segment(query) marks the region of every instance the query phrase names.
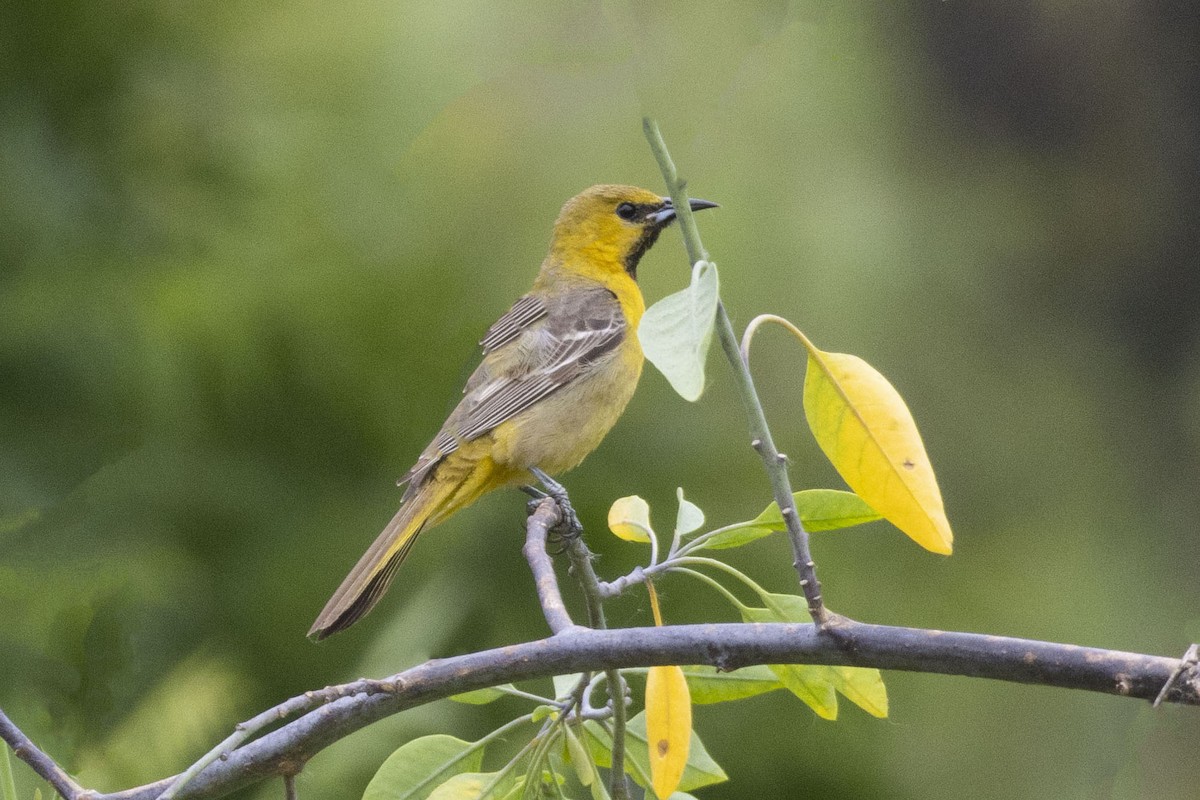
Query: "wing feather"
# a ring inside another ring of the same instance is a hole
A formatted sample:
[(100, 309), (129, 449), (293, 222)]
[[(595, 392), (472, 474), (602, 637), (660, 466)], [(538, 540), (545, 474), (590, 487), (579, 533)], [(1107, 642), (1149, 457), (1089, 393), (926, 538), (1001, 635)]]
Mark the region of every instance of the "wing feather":
[(521, 298), (490, 330), (481, 342), (487, 355), (508, 344), (518, 349), (497, 374), (492, 374), (495, 366), (486, 359), (468, 381), (466, 394), (435, 439), (399, 483), (411, 482), (406, 498), (447, 454), (454, 452), (461, 443), (482, 436), (590, 371), (620, 345), (627, 333), (627, 325), (620, 304), (609, 290), (599, 288), (575, 295), (566, 303), (554, 304), (529, 296)]

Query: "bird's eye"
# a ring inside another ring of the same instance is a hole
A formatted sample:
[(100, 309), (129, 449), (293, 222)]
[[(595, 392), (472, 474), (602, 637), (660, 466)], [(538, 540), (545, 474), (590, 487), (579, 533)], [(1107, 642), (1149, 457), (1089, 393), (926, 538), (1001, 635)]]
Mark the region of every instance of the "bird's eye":
[(617, 216), (624, 220), (629, 221), (635, 218), (637, 211), (636, 207), (632, 204), (627, 202), (623, 202), (616, 207), (615, 212)]

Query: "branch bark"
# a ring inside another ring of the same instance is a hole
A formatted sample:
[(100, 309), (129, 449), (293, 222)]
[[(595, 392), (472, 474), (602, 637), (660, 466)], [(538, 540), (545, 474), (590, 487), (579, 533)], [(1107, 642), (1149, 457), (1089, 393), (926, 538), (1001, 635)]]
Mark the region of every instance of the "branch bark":
[[(1181, 659), (998, 636), (844, 622), (836, 639), (819, 633), (812, 624), (714, 624), (604, 630), (579, 630), (540, 640), (424, 663), (371, 686), (376, 692), (343, 696), (230, 753), (227, 759), (214, 762), (193, 779), (179, 797), (216, 798), (263, 779), (288, 773), (334, 742), (386, 716), (458, 693), (502, 683), (576, 672), (673, 664), (707, 664), (726, 670), (756, 664), (802, 663), (858, 666), (985, 678), (1099, 692), (1153, 701), (1181, 663)], [(155, 800), (173, 780), (168, 780), (111, 794), (65, 791), (66, 800)], [(1165, 701), (1200, 706), (1200, 667), (1191, 663), (1173, 682)], [(31, 744), (0, 711), (0, 734), (27, 762)], [(32, 761), (35, 771), (47, 778), (44, 762)]]

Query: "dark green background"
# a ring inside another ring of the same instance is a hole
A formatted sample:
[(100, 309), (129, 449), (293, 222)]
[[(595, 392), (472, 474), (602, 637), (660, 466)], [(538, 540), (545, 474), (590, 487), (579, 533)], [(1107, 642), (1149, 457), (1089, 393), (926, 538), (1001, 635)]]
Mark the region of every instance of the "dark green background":
[[(1200, 636), (1200, 499), (1200, 328), (1196, 222), (1200, 127), (1195, 19), (1188, 3), (785, 3), (192, 3), (11, 0), (0, 14), (0, 707), (90, 786), (112, 790), (174, 773), (255, 711), (309, 688), (545, 634), (519, 548), (523, 497), (501, 492), (424, 538), (379, 611), (351, 632), (316, 647), (303, 634), (333, 588), (398, 505), (394, 485), (453, 405), (482, 332), (531, 282), (560, 203), (592, 182), (631, 182), (662, 190), (639, 126), (643, 110), (656, 114), (693, 193), (723, 204), (699, 219), (737, 326), (764, 311), (789, 316), (823, 348), (861, 355), (895, 382), (920, 422), (958, 540), (952, 559), (928, 555), (885, 523), (816, 537), (814, 548), (831, 607), (862, 620), (1008, 634), (1175, 655)], [(1194, 798), (1197, 713), (1104, 696), (936, 676), (888, 674), (893, 716), (880, 722), (850, 707), (831, 725), (782, 693), (696, 712), (698, 731), (734, 779), (704, 797), (949, 798)], [(629, 570), (645, 552), (605, 534), (602, 514), (616, 496), (641, 493), (667, 530), (680, 484), (716, 524), (755, 515), (770, 499), (724, 362), (713, 356), (705, 398), (688, 406), (650, 369), (625, 418), (569, 483), (607, 577)], [(519, 710), (517, 704), (470, 708), (443, 703), (394, 718), (317, 757), (299, 778), (301, 798), (356, 798), (383, 757), (408, 737), (437, 730), (472, 739)], [(768, 411), (798, 487), (841, 485), (808, 436), (800, 412), (801, 352), (769, 331), (754, 362)], [(661, 585), (668, 620), (733, 619), (732, 611), (707, 590), (675, 578)], [(795, 591), (787, 542), (770, 538), (732, 557), (769, 589)], [(683, 285), (688, 269), (674, 231), (643, 262), (643, 286), (651, 302)], [(614, 625), (648, 622), (642, 594), (612, 604)], [(280, 797), (276, 782), (240, 796)], [(21, 767), (23, 798), (36, 785)]]

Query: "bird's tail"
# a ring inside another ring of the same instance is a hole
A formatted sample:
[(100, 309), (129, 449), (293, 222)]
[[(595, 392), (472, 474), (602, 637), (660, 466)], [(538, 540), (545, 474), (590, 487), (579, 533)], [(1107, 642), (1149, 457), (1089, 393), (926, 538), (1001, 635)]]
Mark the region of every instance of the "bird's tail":
[(399, 566), (411, 550), (418, 536), (427, 525), (435, 525), (501, 483), (494, 463), (487, 456), (480, 460), (464, 458), (456, 453), (445, 461), (403, 505), (337, 589), (311, 627), (308, 637), (320, 640), (348, 628), (372, 609), (390, 585)]

